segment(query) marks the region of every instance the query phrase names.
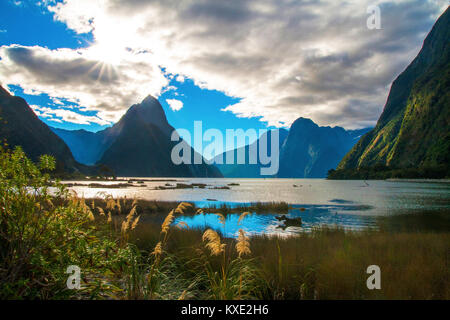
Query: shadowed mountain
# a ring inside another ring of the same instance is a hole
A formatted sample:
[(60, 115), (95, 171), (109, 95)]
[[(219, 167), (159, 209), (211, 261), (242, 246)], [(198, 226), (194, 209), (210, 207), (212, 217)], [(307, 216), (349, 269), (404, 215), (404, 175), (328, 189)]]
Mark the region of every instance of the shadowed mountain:
[(13, 96), (0, 86), (0, 139), (5, 139), (9, 147), (21, 146), (24, 151), (33, 161), (37, 162), (40, 156), (46, 154), (55, 157), (57, 161), (57, 166), (56, 170), (58, 173), (65, 172), (89, 171), (89, 168), (76, 162), (69, 148), (60, 137), (59, 137), (44, 123), (39, 119), (23, 98)]
[(351, 130), (347, 131), (340, 127), (320, 127), (311, 120), (303, 118), (298, 118), (292, 125), (281, 149), (280, 156), (280, 169), (278, 175), (281, 178), (322, 178), (326, 177), (328, 170), (336, 167), (342, 158), (353, 146), (357, 141), (358, 137), (370, 130), (369, 128), (357, 130)]
[(351, 151), (344, 157), (338, 167), (339, 177), (345, 177), (345, 169), (349, 175), (351, 170), (360, 168), (383, 167), (420, 170), (427, 168), (440, 168), (442, 176), (449, 176), (450, 150), (450, 90), (450, 8), (444, 14), (440, 17), (427, 37), (419, 54), (414, 60), (397, 78), (393, 83), (386, 104), (375, 128), (361, 138)]
[[(268, 176), (261, 175), (260, 167), (267, 167), (267, 165), (261, 165), (259, 161), (255, 164), (250, 164), (249, 158), (258, 159), (259, 149), (260, 143), (266, 139), (268, 154), (271, 155), (271, 141), (272, 131), (268, 131), (261, 136), (261, 137), (251, 144), (236, 149), (230, 150), (218, 155), (214, 158), (215, 164), (220, 170), (224, 177), (231, 178), (251, 178), (270, 177)], [(288, 134), (288, 131), (284, 129), (279, 129), (278, 132), (279, 146), (281, 147)], [(240, 154), (244, 154), (245, 164), (237, 164), (238, 156)], [(226, 158), (233, 159), (233, 164), (226, 164)], [(219, 161), (223, 163), (219, 165)]]
[(182, 142), (191, 153), (191, 159), (193, 160), (195, 151), (183, 141), (179, 142), (171, 141), (171, 134), (175, 129), (168, 123), (162, 107), (157, 99), (149, 95), (142, 103), (131, 106), (124, 116), (117, 123), (111, 127), (96, 133), (89, 133), (77, 131), (54, 130), (65, 140), (75, 153), (77, 158), (86, 163), (94, 163), (104, 165), (113, 170), (118, 176), (163, 177), (218, 177), (222, 176), (217, 168), (204, 163), (200, 164), (183, 164), (175, 165), (171, 158), (171, 153), (174, 146)]
[(68, 130), (51, 127), (49, 128), (62, 139), (69, 147), (74, 157), (78, 162), (88, 165), (93, 165), (97, 162), (101, 155), (104, 151), (103, 149), (102, 140), (101, 136), (93, 132), (87, 131), (82, 129), (80, 130)]

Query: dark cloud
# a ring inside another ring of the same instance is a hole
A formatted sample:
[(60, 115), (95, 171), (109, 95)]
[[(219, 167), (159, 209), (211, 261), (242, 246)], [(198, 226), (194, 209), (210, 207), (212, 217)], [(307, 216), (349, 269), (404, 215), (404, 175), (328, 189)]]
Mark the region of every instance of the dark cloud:
[[(375, 122), (385, 102), (391, 82), (412, 60), (419, 51), (426, 34), (449, 3), (445, 0), (395, 0), (390, 1), (360, 0), (337, 1), (333, 0), (159, 0), (105, 0), (100, 8), (93, 0), (68, 0), (64, 3), (52, 8), (56, 18), (80, 33), (90, 30), (99, 45), (106, 43), (145, 51), (157, 61), (151, 64), (135, 61), (119, 66), (111, 78), (102, 80), (115, 84), (108, 91), (111, 96), (123, 96), (117, 93), (126, 82), (127, 91), (131, 92), (130, 85), (132, 76), (149, 80), (160, 79), (153, 64), (164, 66), (170, 73), (187, 75), (203, 87), (219, 90), (236, 97), (242, 98), (241, 102), (225, 109), (240, 116), (259, 117), (270, 124), (291, 123), (297, 116), (309, 117), (322, 125), (339, 125), (351, 128), (364, 126)], [(32, 53), (25, 51), (11, 53), (10, 61), (16, 68), (36, 75), (40, 64), (48, 75), (42, 75), (47, 82), (67, 83), (72, 81), (63, 74), (75, 73), (75, 82), (86, 81), (90, 83), (100, 75), (98, 70), (85, 74), (94, 67), (93, 62), (83, 57), (79, 59), (71, 58), (66, 66), (55, 52), (51, 61), (41, 61), (33, 54), (39, 49), (31, 48)], [(367, 6), (379, 4), (381, 12), (381, 30), (368, 30), (367, 25)], [(113, 109), (106, 98), (98, 106)], [(132, 68), (133, 72), (125, 72), (125, 67)]]

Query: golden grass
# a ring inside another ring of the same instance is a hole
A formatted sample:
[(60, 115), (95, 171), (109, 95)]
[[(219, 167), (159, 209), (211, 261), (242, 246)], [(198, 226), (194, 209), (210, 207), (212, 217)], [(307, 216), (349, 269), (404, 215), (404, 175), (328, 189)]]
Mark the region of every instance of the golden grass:
[[(251, 253), (246, 254), (253, 259), (258, 267), (258, 275), (263, 284), (256, 296), (266, 299), (450, 299), (450, 233), (414, 232), (406, 232), (396, 233), (381, 231), (348, 232), (338, 229), (319, 228), (311, 233), (285, 238), (262, 236), (247, 237)], [(200, 272), (188, 263), (198, 255), (204, 235), (202, 230), (174, 228), (171, 232), (171, 239), (166, 243), (167, 253), (176, 256), (180, 263), (180, 272), (193, 279)], [(149, 223), (138, 225), (130, 240), (142, 249), (149, 248), (149, 244), (154, 246), (159, 240), (159, 226)], [(240, 257), (236, 239), (221, 238), (219, 247), (217, 237), (208, 231), (208, 238), (214, 241), (213, 251), (218, 253), (217, 249), (234, 246), (236, 251), (226, 250), (228, 259)], [(373, 263), (381, 267), (381, 290), (368, 290), (366, 286), (367, 275), (366, 268)], [(212, 255), (217, 258), (217, 264), (221, 264), (223, 259)]]
[(251, 254), (249, 239), (245, 234), (245, 232), (243, 229), (239, 229), (239, 234), (236, 245), (236, 250), (240, 258), (243, 255), (247, 255)]
[(220, 237), (217, 232), (211, 229), (209, 229), (204, 232), (202, 239), (206, 243), (206, 247), (210, 250), (212, 255), (216, 256), (224, 252), (226, 245), (227, 244), (221, 243)]

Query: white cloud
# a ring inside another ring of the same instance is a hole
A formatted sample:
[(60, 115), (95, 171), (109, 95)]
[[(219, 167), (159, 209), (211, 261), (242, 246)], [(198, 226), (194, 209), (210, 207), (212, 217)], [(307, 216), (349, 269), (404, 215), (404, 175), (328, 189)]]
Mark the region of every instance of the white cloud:
[[(425, 36), (438, 16), (448, 5), (447, 0), (349, 0), (344, 2), (332, 0), (305, 0), (301, 1), (259, 0), (240, 1), (182, 0), (147, 1), (143, 0), (67, 0), (48, 6), (57, 19), (79, 33), (93, 32), (94, 45), (86, 50), (52, 50), (36, 47), (27, 48), (31, 57), (22, 60), (13, 47), (1, 47), (0, 73), (6, 83), (19, 85), (28, 91), (45, 92), (52, 96), (73, 101), (91, 110), (99, 110), (101, 119), (115, 120), (130, 105), (137, 102), (148, 93), (159, 94), (167, 84), (167, 73), (179, 74), (191, 79), (202, 88), (214, 89), (242, 99), (239, 103), (222, 108), (241, 117), (259, 116), (272, 125), (289, 124), (299, 116), (308, 117), (322, 125), (340, 125), (350, 128), (372, 125), (379, 116), (392, 81), (412, 60), (419, 50)], [(383, 30), (369, 30), (366, 25), (368, 5), (380, 4)], [(109, 77), (100, 74), (101, 60), (116, 66)], [(158, 66), (165, 68), (166, 74), (162, 73)]]
[(37, 116), (41, 117), (46, 118), (50, 121), (62, 122), (62, 121), (84, 125), (88, 125), (94, 123), (101, 125), (106, 125), (111, 124), (107, 121), (103, 120), (96, 116), (88, 116), (77, 113), (73, 111), (59, 108), (58, 109), (54, 109), (46, 107), (37, 106), (37, 105), (30, 106)]
[(38, 95), (44, 93), (48, 94), (53, 101), (58, 104), (63, 99), (73, 103), (85, 111), (99, 111), (99, 117), (104, 121), (117, 121), (124, 112), (133, 104), (139, 102), (149, 94), (158, 96), (161, 90), (168, 82), (158, 65), (154, 63), (148, 53), (137, 53), (133, 51), (125, 51), (118, 62), (113, 65), (103, 61), (103, 55), (108, 53), (99, 51), (97, 47), (76, 50), (66, 49), (52, 50), (36, 46), (30, 47), (13, 45), (0, 47), (0, 73), (3, 83), (9, 85), (17, 85), (23, 88), (26, 94)]
[(183, 107), (183, 102), (179, 100), (173, 99), (166, 99), (166, 101), (169, 105), (172, 110), (174, 111), (178, 111), (182, 109)]
[(181, 83), (183, 83), (185, 81), (185, 77), (183, 75), (179, 75), (176, 77), (176, 81), (177, 81)]

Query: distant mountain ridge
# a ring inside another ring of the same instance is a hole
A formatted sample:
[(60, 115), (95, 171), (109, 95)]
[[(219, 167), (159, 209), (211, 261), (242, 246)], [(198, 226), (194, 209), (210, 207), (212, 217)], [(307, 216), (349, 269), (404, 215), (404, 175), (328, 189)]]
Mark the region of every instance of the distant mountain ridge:
[(311, 120), (300, 117), (291, 126), (289, 133), (281, 148), (280, 155), (280, 169), (277, 177), (282, 178), (322, 178), (326, 177), (328, 170), (335, 168), (344, 155), (350, 150), (357, 141), (357, 137), (367, 132), (371, 128), (347, 131), (341, 127), (323, 127), (319, 126)]
[[(392, 168), (415, 169), (435, 167), (443, 169), (442, 175), (449, 175), (450, 151), (450, 62), (450, 9), (447, 9), (438, 20), (426, 38), (419, 54), (414, 60), (397, 78), (392, 85), (387, 102), (375, 128), (361, 138), (351, 151), (343, 159), (337, 168), (341, 171), (378, 166), (384, 166)], [(347, 174), (343, 173), (338, 175), (343, 177)]]
[[(250, 164), (248, 160), (252, 157), (258, 160), (259, 148), (261, 139), (265, 136), (266, 137), (268, 154), (270, 155), (271, 153), (270, 143), (273, 130), (270, 130), (265, 133), (253, 143), (245, 146), (227, 151), (218, 155), (214, 158), (214, 162), (217, 168), (220, 170), (224, 177), (231, 178), (263, 178), (268, 176), (261, 175), (261, 167), (268, 167), (265, 165), (261, 165), (259, 161), (255, 164)], [(278, 129), (279, 147), (282, 145), (288, 134), (288, 131), (284, 129)], [(245, 164), (237, 164), (238, 154), (243, 152), (245, 159)], [(226, 164), (227, 157), (232, 157), (234, 164)], [(219, 160), (224, 163), (219, 164)]]
[[(278, 173), (272, 176), (261, 175), (260, 169), (267, 166), (259, 164), (249, 164), (249, 156), (254, 149), (257, 156), (261, 138), (251, 145), (231, 150), (219, 155), (214, 158), (216, 165), (225, 177), (230, 178), (268, 178), (272, 177), (285, 178), (326, 178), (328, 170), (335, 168), (344, 155), (351, 149), (358, 140), (360, 136), (368, 132), (372, 128), (367, 128), (355, 130), (346, 130), (340, 127), (320, 127), (311, 120), (301, 117), (294, 122), (289, 130), (279, 129), (279, 169)], [(246, 164), (236, 164), (237, 155), (239, 151), (243, 151), (246, 159)], [(228, 154), (234, 155), (234, 164), (226, 164), (225, 160)], [(271, 154), (270, 146), (271, 130), (264, 134), (267, 135), (267, 139), (269, 154)], [(223, 159), (224, 164), (217, 164), (218, 159)]]
[[(79, 161), (85, 161), (91, 164), (104, 165), (113, 170), (118, 176), (134, 176), (149, 177), (153, 176), (168, 177), (222, 177), (220, 171), (216, 168), (203, 162), (202, 164), (186, 164), (175, 165), (171, 158), (171, 152), (174, 146), (179, 143), (171, 141), (171, 134), (175, 130), (168, 122), (163, 109), (158, 100), (152, 96), (148, 96), (141, 103), (131, 106), (122, 118), (111, 127), (95, 133), (84, 131), (74, 131), (58, 129), (52, 129), (70, 146)], [(191, 151), (192, 163), (195, 152), (186, 142), (182, 141)]]
[(93, 132), (82, 129), (78, 130), (68, 130), (56, 128), (50, 126), (50, 129), (62, 139), (70, 148), (75, 159), (79, 162), (88, 165), (94, 165), (99, 159), (104, 151), (102, 147), (102, 136)]

